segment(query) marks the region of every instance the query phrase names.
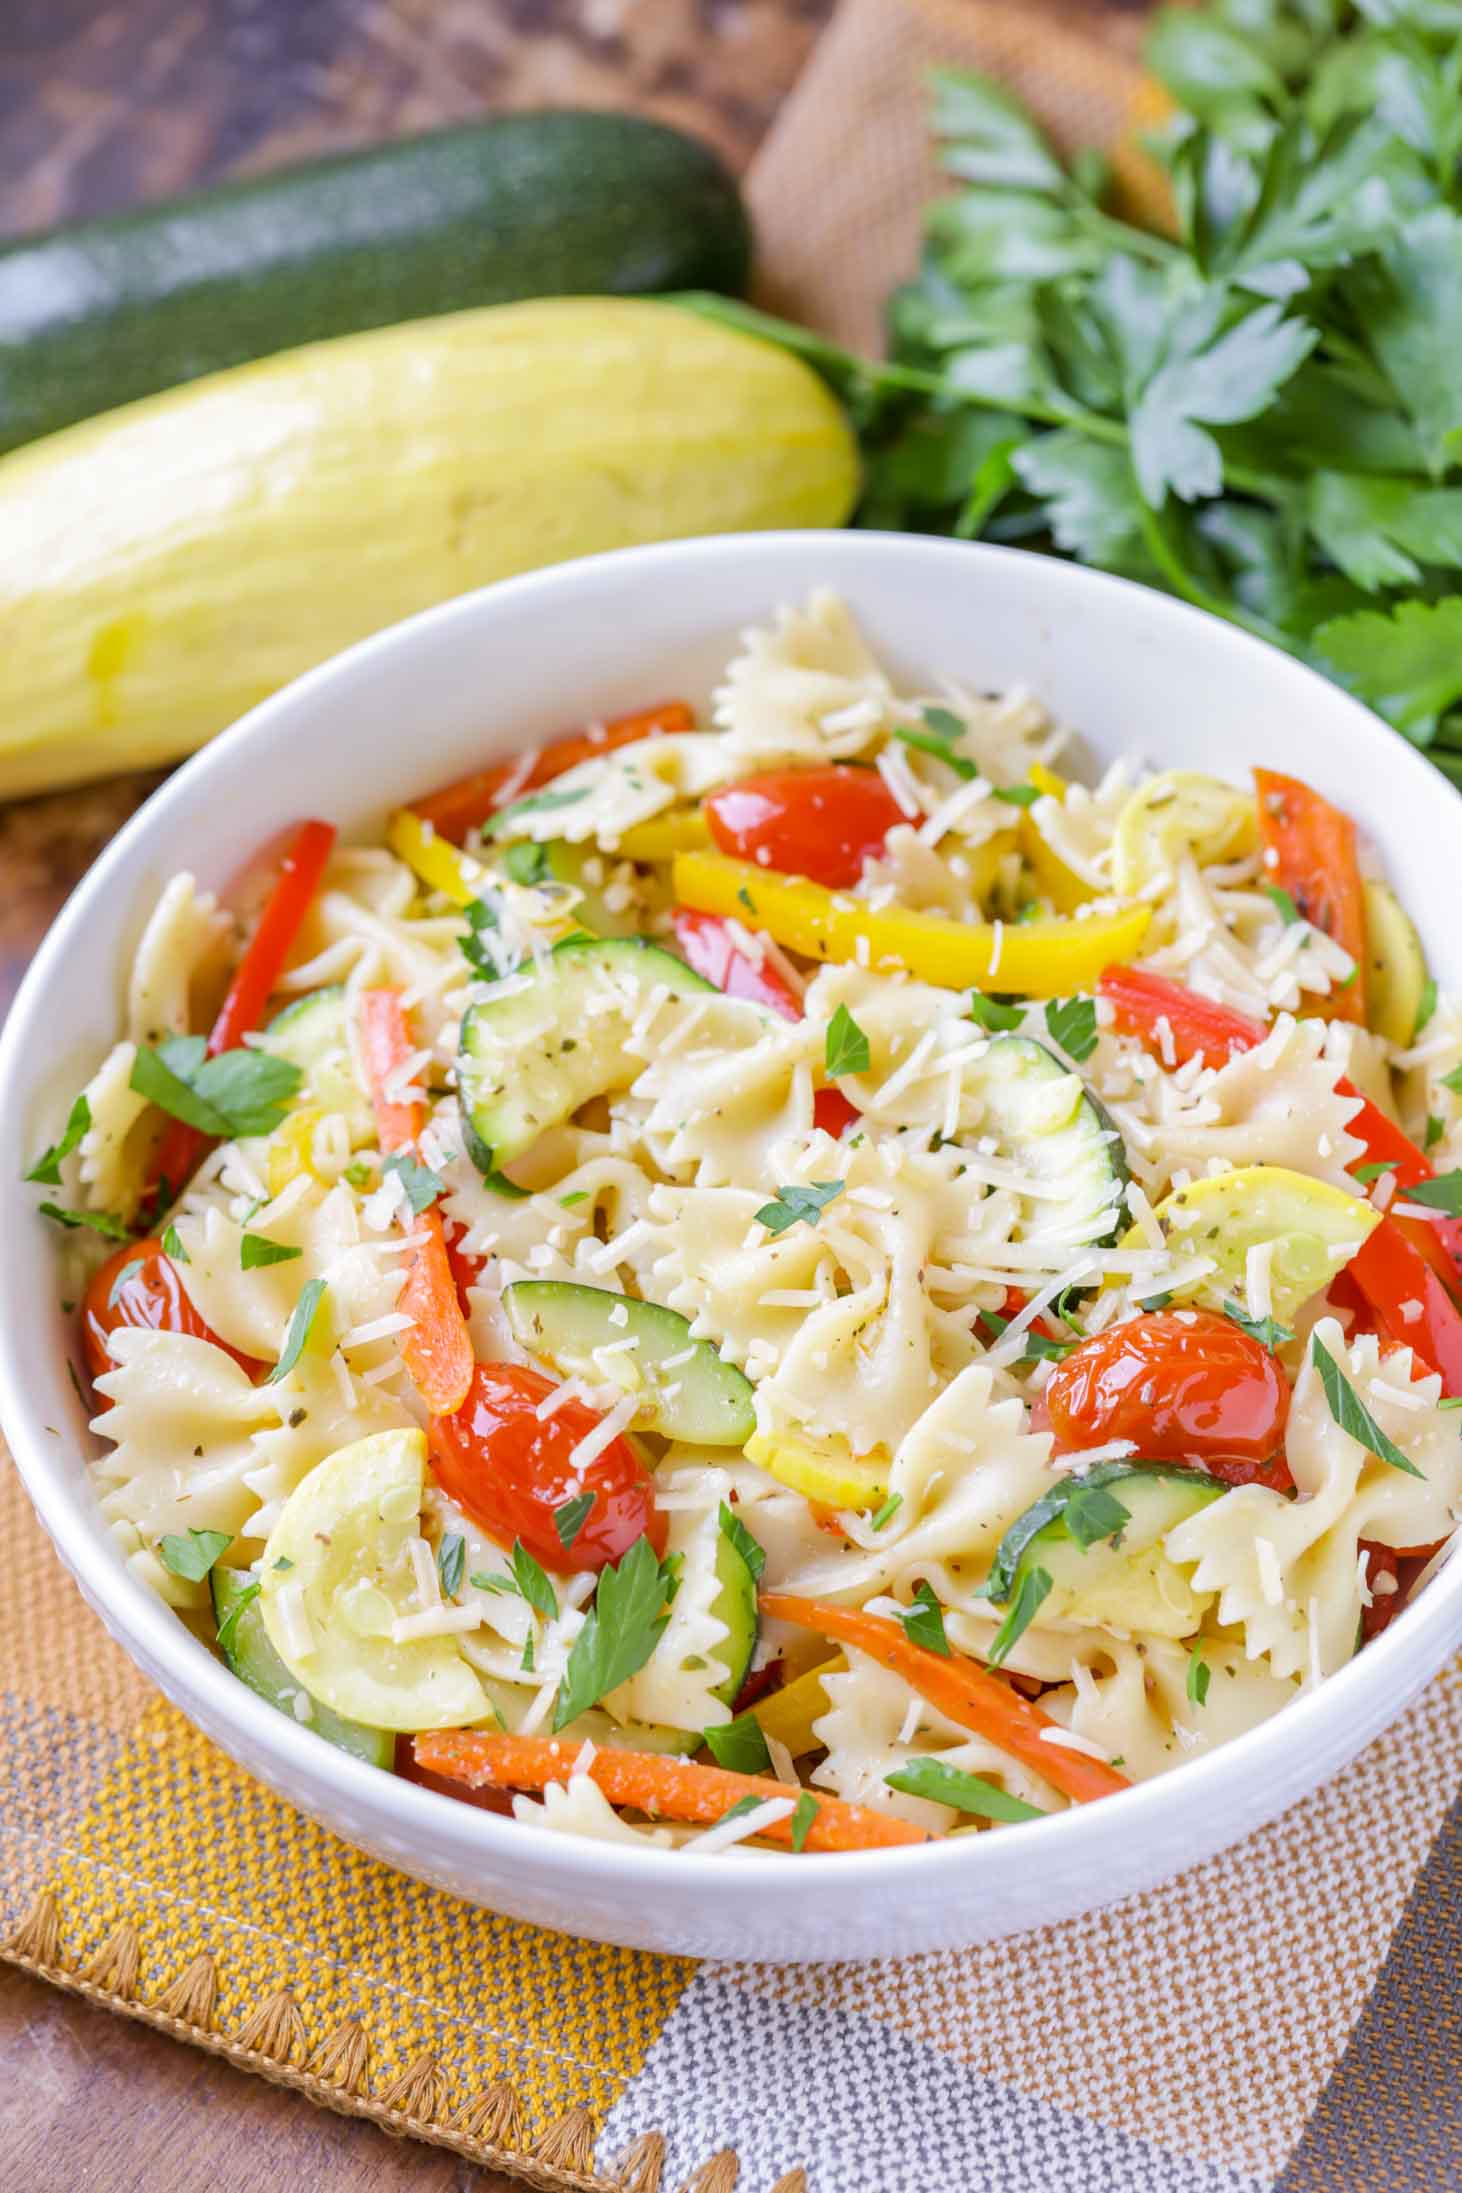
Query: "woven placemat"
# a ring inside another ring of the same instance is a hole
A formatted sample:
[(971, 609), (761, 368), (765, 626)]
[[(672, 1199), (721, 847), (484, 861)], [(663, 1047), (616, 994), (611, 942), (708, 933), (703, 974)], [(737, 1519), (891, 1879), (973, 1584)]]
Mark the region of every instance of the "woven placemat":
[[(932, 2193), (988, 2183), (1034, 2193), (1356, 2193), (1455, 2185), (1462, 2155), (1456, 1978), (1462, 1919), (1462, 1825), (1447, 1814), (1462, 1733), (1462, 1678), (1449, 1673), (1344, 1775), (1258, 1836), (1149, 1895), (1020, 1940), (915, 1960), (785, 1970), (658, 1958), (558, 1937), (469, 1907), (359, 1855), (249, 1779), (148, 1688), (78, 1599), (8, 1467), (0, 1471), (0, 1733), (0, 1953), (28, 1971), (348, 2112), (547, 2187), (707, 2193)], [(936, 58), (987, 66), (1013, 82), (1063, 142), (1121, 143), (1154, 107), (1131, 65), (1030, 11), (959, 0), (846, 0), (750, 179), (762, 241), (763, 298), (855, 344), (876, 343), (878, 299), (914, 259), (920, 204), (934, 186), (926, 149), (922, 72)], [(1124, 187), (1151, 208), (1154, 172), (1131, 150), (1121, 160)]]

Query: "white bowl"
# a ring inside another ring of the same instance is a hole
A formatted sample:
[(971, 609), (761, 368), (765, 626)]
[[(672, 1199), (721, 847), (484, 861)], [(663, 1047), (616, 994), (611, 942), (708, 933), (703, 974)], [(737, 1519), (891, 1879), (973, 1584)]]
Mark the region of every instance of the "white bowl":
[(367, 833), (390, 806), (530, 740), (676, 692), (703, 702), (743, 627), (821, 583), (839, 588), (896, 674), (952, 674), (981, 687), (1027, 686), (1101, 754), (1244, 774), (1255, 761), (1301, 775), (1362, 819), (1420, 925), (1440, 983), (1462, 988), (1462, 944), (1449, 914), (1462, 857), (1462, 804), (1441, 778), (1366, 710), (1312, 673), (1232, 628), (1156, 593), (1033, 554), (915, 538), (831, 532), (729, 537), (622, 552), (524, 577), (453, 602), (369, 640), (265, 703), (181, 770), (144, 807), (77, 888), (35, 961), (0, 1042), (0, 1109), (7, 1153), (0, 1211), (0, 1412), (34, 1504), (87, 1599), (141, 1667), (193, 1721), (243, 1765), (340, 1835), (398, 1867), (506, 1914), (611, 1942), (669, 1952), (782, 1961), (916, 1952), (1014, 1933), (1143, 1889), (1255, 1829), (1336, 1771), (1402, 1709), (1462, 1638), (1462, 1559), (1451, 1564), (1384, 1635), (1320, 1688), (1232, 1745), (1108, 1801), (1019, 1828), (917, 1848), (835, 1858), (657, 1853), (534, 1832), (372, 1769), (332, 1748), (252, 1695), (125, 1569), (91, 1496), (86, 1457), (96, 1448), (65, 1370), (76, 1336), (59, 1308), (52, 1233), (19, 1178), (22, 1160), (54, 1133), (67, 1101), (115, 1038), (130, 954), (155, 895), (181, 865), (220, 888), (273, 832), (312, 812)]

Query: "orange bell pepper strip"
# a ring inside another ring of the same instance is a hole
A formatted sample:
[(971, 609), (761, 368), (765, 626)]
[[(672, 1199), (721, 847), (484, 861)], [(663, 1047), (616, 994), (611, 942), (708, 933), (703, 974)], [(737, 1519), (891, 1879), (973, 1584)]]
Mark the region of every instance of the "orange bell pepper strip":
[(1355, 977), (1342, 989), (1333, 989), (1322, 1002), (1325, 1017), (1366, 1024), (1367, 928), (1364, 888), (1357, 859), (1355, 826), (1351, 819), (1298, 779), (1256, 768), (1255, 777), (1261, 840), (1264, 848), (1264, 880), (1288, 891), (1301, 915), (1338, 942), (1356, 961)]
[[(416, 1388), (432, 1415), (452, 1415), (465, 1402), (475, 1368), (474, 1354), (447, 1249), (440, 1211), (434, 1206), (416, 1216), (416, 1231), (423, 1236), (397, 1299), (397, 1308), (415, 1321), (401, 1336), (402, 1356)], [(413, 1047), (399, 993), (385, 988), (362, 992), (359, 1030), (382, 1150), (415, 1150), (423, 1124), (421, 1106), (396, 1100), (388, 1093), (391, 1080), (412, 1054)]]
[(1091, 1802), (1131, 1786), (1126, 1778), (1106, 1763), (1047, 1739), (1045, 1732), (1060, 1725), (977, 1663), (961, 1655), (941, 1656), (911, 1642), (895, 1620), (786, 1593), (762, 1592), (759, 1602), (763, 1615), (793, 1623), (864, 1652), (904, 1680), (943, 1715), (1009, 1753), (1076, 1802)]
[[(602, 1747), (595, 1750), (586, 1771), (611, 1804), (631, 1806), (652, 1818), (712, 1826), (742, 1799), (796, 1798), (803, 1793), (788, 1783), (700, 1764), (673, 1756)], [(472, 1789), (490, 1785), (540, 1791), (552, 1783), (567, 1783), (584, 1745), (575, 1739), (516, 1736), (471, 1730), (418, 1734), (413, 1743), (414, 1762), (422, 1770), (457, 1781)], [(899, 1817), (810, 1791), (816, 1809), (803, 1845), (807, 1851), (844, 1852), (928, 1843), (928, 1832)], [(789, 1815), (758, 1830), (759, 1837), (790, 1847), (793, 1823)]]
[(672, 700), (612, 720), (599, 729), (568, 735), (541, 748), (525, 771), (518, 760), (469, 775), (410, 805), (414, 813), (454, 844), (460, 844), (470, 829), (481, 826), (503, 805), (545, 785), (582, 762), (655, 735), (691, 731), (695, 726), (694, 714), (687, 702)]
[[(208, 1057), (242, 1046), (244, 1036), (257, 1031), (334, 846), (336, 831), (332, 825), (311, 819), (300, 827), (280, 863), (278, 876), (253, 935), (234, 974), (207, 1041)], [(168, 1125), (149, 1168), (149, 1185), (160, 1193), (159, 1206), (174, 1199), (209, 1147), (209, 1138), (190, 1124), (174, 1119)]]

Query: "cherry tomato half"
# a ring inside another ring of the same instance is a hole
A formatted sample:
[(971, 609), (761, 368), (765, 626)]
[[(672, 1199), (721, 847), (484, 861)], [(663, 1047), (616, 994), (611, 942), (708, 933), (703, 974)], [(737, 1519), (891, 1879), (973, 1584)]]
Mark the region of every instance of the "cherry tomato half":
[[(1277, 1361), (1261, 1344), (1222, 1316), (1196, 1310), (1144, 1314), (1085, 1340), (1055, 1369), (1043, 1392), (1058, 1450), (1065, 1451), (1131, 1439), (1143, 1460), (1193, 1462), (1231, 1482), (1254, 1478), (1275, 1485), (1274, 1475), (1258, 1472), (1280, 1448), (1290, 1399), (1287, 1381)], [(1291, 1487), (1286, 1467), (1277, 1490)]]
[(879, 772), (842, 763), (813, 768), (771, 773), (740, 781), (709, 796), (703, 810), (713, 839), (721, 852), (783, 872), (804, 876), (829, 888), (846, 888), (858, 882), (865, 860), (881, 852), (889, 829), (908, 819)]
[[(556, 1382), (525, 1365), (478, 1364), (465, 1402), (454, 1415), (434, 1418), (427, 1430), (432, 1467), (444, 1490), (491, 1536), (506, 1547), (518, 1538), (542, 1566), (565, 1573), (617, 1563), (637, 1538), (647, 1535), (658, 1556), (663, 1552), (667, 1525), (656, 1509), (651, 1477), (625, 1439), (615, 1439), (582, 1469), (571, 1467), (571, 1452), (602, 1420), (576, 1399), (540, 1419), (537, 1407), (556, 1390)], [(593, 1506), (567, 1551), (558, 1536), (554, 1512), (580, 1493), (593, 1493)]]
[(120, 1247), (100, 1268), (89, 1282), (82, 1308), (82, 1330), (88, 1366), (94, 1378), (116, 1367), (108, 1349), (108, 1336), (122, 1326), (188, 1334), (211, 1342), (225, 1351), (253, 1377), (263, 1367), (260, 1362), (229, 1346), (206, 1324), (187, 1294), (178, 1268), (157, 1239), (143, 1239)]

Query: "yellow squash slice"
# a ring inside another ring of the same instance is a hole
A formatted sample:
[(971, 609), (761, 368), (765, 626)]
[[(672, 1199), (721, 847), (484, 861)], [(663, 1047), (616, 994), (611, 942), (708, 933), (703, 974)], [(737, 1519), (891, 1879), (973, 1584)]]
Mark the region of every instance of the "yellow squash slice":
[(1158, 775), (1132, 794), (1119, 813), (1113, 837), (1113, 886), (1120, 894), (1134, 895), (1158, 875), (1171, 871), (1183, 853), (1192, 852), (1200, 865), (1235, 859), (1253, 851), (1257, 843), (1257, 813), (1253, 795), (1202, 773), (1171, 770)]
[[(1357, 1253), (1382, 1215), (1367, 1202), (1322, 1181), (1283, 1168), (1255, 1165), (1197, 1181), (1165, 1198), (1154, 1212), (1173, 1250), (1212, 1258), (1218, 1267), (1192, 1290), (1195, 1298), (1218, 1309), (1228, 1299), (1244, 1300), (1250, 1249), (1270, 1243), (1269, 1288), (1272, 1316), (1286, 1323)], [(1141, 1247), (1144, 1237), (1136, 1227), (1124, 1237), (1123, 1248)]]
[(426, 1449), (421, 1431), (405, 1429), (376, 1434), (337, 1450), (310, 1471), (287, 1501), (259, 1564), (261, 1614), (271, 1645), (308, 1693), (345, 1717), (379, 1729), (416, 1730), (458, 1726), (491, 1716), (491, 1706), (475, 1674), (450, 1636), (396, 1637), (395, 1625), (416, 1611), (417, 1584), (408, 1546), (418, 1534)]

